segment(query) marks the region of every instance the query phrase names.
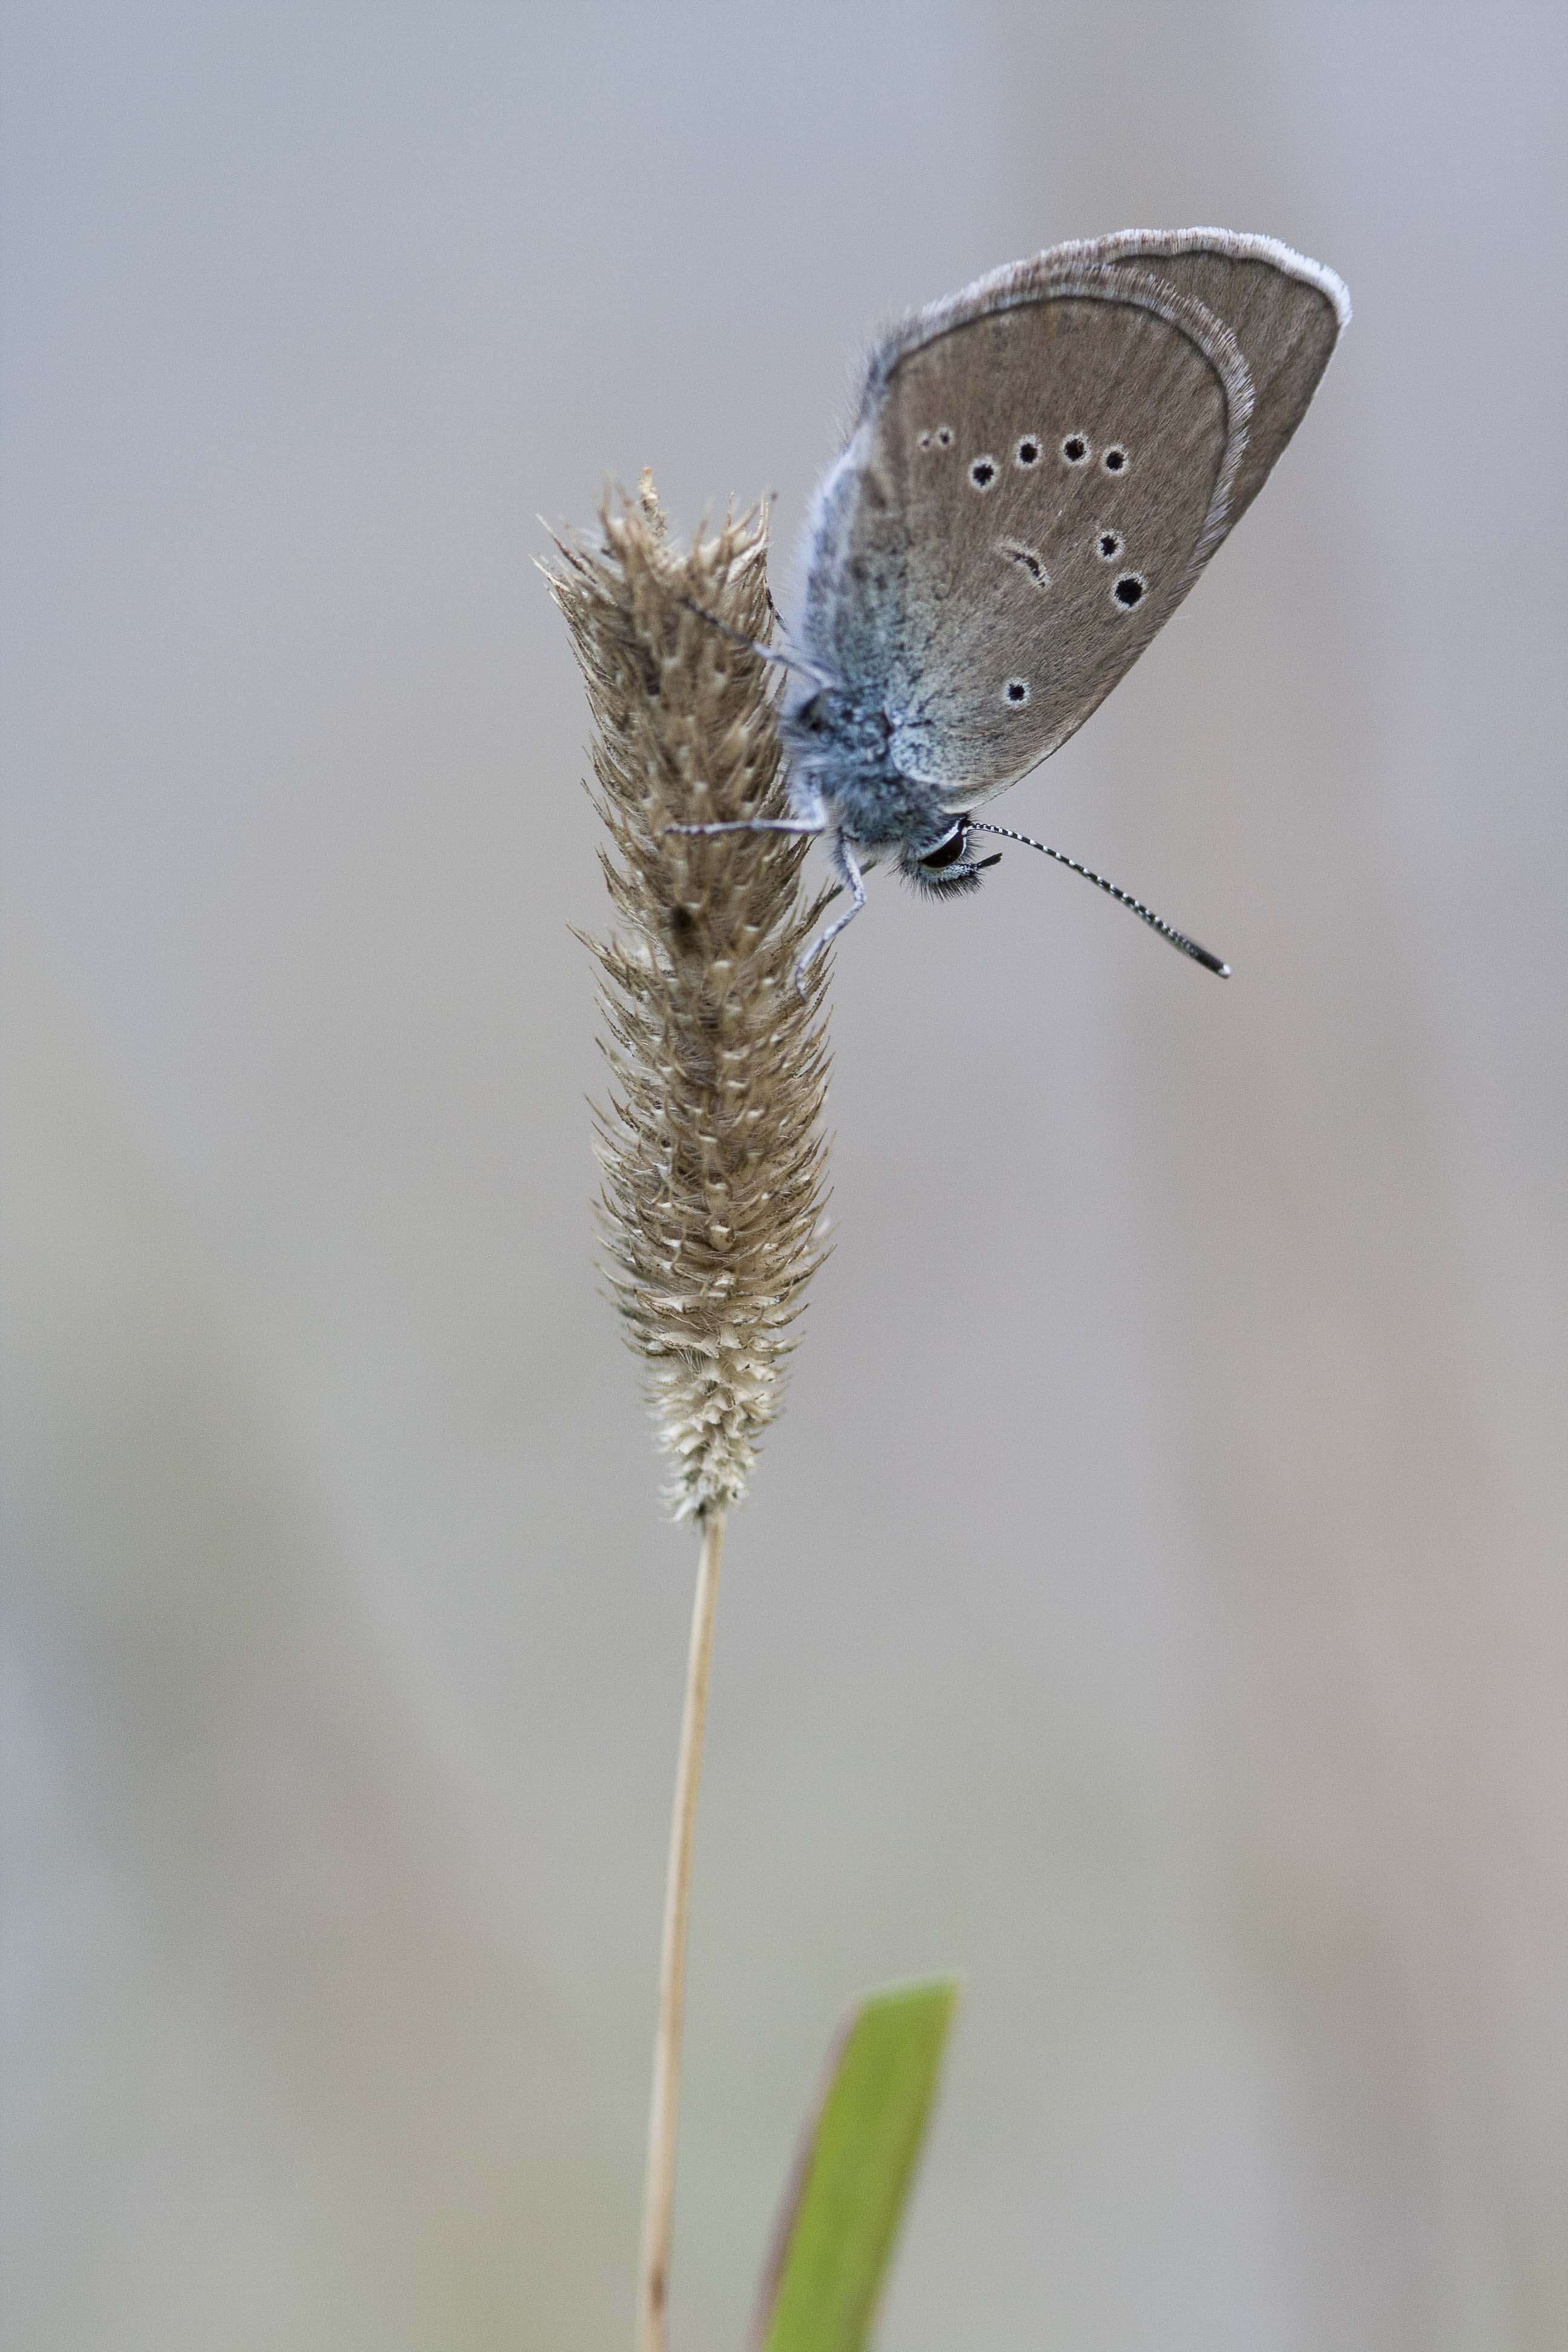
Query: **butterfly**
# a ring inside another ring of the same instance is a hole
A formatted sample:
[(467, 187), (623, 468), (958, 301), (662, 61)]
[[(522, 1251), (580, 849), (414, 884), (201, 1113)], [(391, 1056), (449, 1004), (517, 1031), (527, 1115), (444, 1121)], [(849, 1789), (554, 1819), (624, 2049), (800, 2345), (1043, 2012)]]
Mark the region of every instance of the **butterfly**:
[(1333, 272), (1266, 236), (1196, 229), (1121, 234), (1061, 245), (991, 274), (908, 319), (873, 350), (848, 443), (816, 493), (809, 523), (804, 597), (795, 649), (755, 648), (794, 674), (779, 719), (788, 759), (789, 817), (741, 824), (823, 836), (848, 904), (806, 951), (817, 955), (865, 906), (864, 866), (885, 858), (919, 888), (942, 897), (973, 889), (1000, 854), (976, 858), (972, 836), (990, 833), (1038, 849), (1084, 875), (1209, 970), (1225, 973), (1223, 961), (1077, 860), (973, 814), (1070, 739), (1148, 645), (1250, 503), (1303, 416), (1351, 311), (1347, 289)]

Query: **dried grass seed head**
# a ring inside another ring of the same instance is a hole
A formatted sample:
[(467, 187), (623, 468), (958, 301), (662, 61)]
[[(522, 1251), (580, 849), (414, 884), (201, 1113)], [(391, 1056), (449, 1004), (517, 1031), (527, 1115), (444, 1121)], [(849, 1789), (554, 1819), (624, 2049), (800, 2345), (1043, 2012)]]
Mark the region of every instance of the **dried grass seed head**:
[(781, 753), (765, 665), (689, 609), (693, 603), (748, 636), (765, 640), (772, 620), (765, 583), (766, 514), (756, 509), (675, 551), (646, 474), (637, 500), (606, 499), (601, 544), (558, 542), (562, 564), (550, 576), (585, 675), (595, 723), (595, 803), (610, 836), (601, 854), (616, 928), (591, 945), (598, 960), (613, 1095), (595, 1118), (604, 1182), (599, 1209), (610, 1285), (631, 1343), (644, 1358), (658, 1441), (676, 1466), (668, 1498), (682, 1517), (739, 1500), (747, 1487), (761, 1432), (778, 1412), (793, 1327), (823, 1248), (826, 958), (811, 967), (803, 995), (793, 972), (824, 903), (802, 892), (803, 842), (776, 833), (683, 838), (670, 825), (787, 814)]

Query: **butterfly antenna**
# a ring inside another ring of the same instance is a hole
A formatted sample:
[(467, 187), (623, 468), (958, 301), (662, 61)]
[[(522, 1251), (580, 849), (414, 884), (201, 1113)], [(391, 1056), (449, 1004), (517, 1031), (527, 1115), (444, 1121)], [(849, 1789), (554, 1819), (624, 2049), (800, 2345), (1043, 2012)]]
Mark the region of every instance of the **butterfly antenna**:
[(1173, 927), (1148, 907), (1079, 861), (1048, 845), (1011, 829), (971, 820), (969, 829), (1005, 838), (1040, 852), (1090, 882), (1121, 906), (1126, 907), (1163, 939), (1213, 973), (1224, 977), (1230, 976), (1231, 967), (1195, 941)]
[[(792, 655), (747, 635), (685, 594), (680, 593), (676, 600), (733, 644), (749, 651), (763, 661), (795, 672), (820, 687), (829, 686), (832, 682), (826, 673)], [(770, 593), (768, 604), (776, 615)]]

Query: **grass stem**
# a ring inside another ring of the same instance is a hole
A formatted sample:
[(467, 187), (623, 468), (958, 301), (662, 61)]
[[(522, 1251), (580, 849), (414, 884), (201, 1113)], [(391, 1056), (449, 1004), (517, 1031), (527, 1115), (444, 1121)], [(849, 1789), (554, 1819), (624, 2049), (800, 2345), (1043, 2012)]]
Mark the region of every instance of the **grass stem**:
[(638, 2288), (638, 2352), (665, 2352), (671, 2237), (673, 2220), (679, 2067), (694, 1826), (700, 1773), (714, 1622), (725, 1515), (723, 1507), (710, 1507), (703, 1516), (668, 1864)]

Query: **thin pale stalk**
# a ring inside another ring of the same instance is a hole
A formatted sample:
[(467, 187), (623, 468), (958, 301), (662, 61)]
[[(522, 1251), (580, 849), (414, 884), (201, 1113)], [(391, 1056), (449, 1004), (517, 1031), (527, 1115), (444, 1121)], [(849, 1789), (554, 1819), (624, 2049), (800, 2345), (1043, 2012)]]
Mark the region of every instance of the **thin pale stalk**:
[(725, 1512), (714, 1506), (704, 1516), (694, 1601), (668, 1865), (638, 2289), (638, 2352), (665, 2352), (670, 2250), (673, 2219), (679, 2084), (693, 1834), (700, 1771), (714, 1622)]

